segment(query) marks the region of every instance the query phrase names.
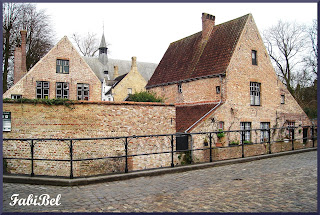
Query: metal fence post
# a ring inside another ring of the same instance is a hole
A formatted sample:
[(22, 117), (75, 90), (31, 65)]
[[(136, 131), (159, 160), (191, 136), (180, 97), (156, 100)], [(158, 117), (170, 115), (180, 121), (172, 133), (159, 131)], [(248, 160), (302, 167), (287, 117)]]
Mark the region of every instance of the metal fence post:
[(31, 177), (35, 176), (34, 175), (34, 143), (32, 139), (31, 141)]
[(171, 135), (171, 167), (174, 167), (174, 159), (173, 155), (174, 145), (173, 135)]
[(212, 133), (209, 133), (209, 137), (210, 149), (210, 153), (209, 151), (210, 155), (210, 162), (212, 162)]
[(312, 146), (314, 147), (314, 126), (311, 127), (312, 133), (312, 142), (313, 142)]
[(269, 154), (273, 153), (271, 151), (271, 136), (270, 127), (268, 130), (268, 138), (269, 150)]
[(128, 173), (128, 141), (126, 136), (125, 141), (125, 173)]
[(73, 179), (73, 143), (71, 139), (70, 142), (70, 179)]
[(241, 131), (242, 143), (242, 158), (244, 158), (244, 139), (245, 141), (244, 135), (244, 131)]
[(292, 150), (294, 150), (294, 128), (293, 126), (291, 132), (292, 146)]

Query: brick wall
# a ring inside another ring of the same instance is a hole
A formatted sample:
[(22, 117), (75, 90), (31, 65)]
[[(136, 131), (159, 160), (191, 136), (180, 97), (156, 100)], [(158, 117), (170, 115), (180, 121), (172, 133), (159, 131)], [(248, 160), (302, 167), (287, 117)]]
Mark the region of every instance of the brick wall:
[[(4, 93), (3, 98), (11, 98), (11, 94), (19, 94), (23, 97), (32, 99), (36, 98), (36, 81), (49, 81), (50, 83), (49, 98), (56, 98), (56, 82), (69, 82), (69, 99), (73, 100), (77, 100), (77, 83), (84, 83), (89, 84), (89, 101), (101, 101), (101, 82), (73, 46), (66, 36), (59, 41), (57, 45), (50, 50), (29, 72), (12, 87)], [(56, 73), (56, 59), (69, 60), (69, 74)]]
[[(73, 106), (69, 107), (62, 105), (30, 104), (26, 103), (6, 102), (3, 105), (3, 111), (11, 112), (12, 131), (3, 133), (3, 138), (87, 138), (121, 136), (136, 135), (169, 134), (175, 132), (175, 106), (156, 103), (140, 103), (128, 102), (124, 103), (108, 102), (76, 102)], [(124, 139), (118, 139), (114, 140), (79, 140), (73, 142), (73, 159), (80, 159), (95, 158), (125, 155)], [(124, 158), (110, 158), (110, 159), (79, 161), (74, 161), (73, 166), (74, 176), (82, 176), (104, 174), (112, 172), (120, 172), (124, 170)], [(136, 138), (128, 140), (128, 155), (134, 154), (167, 151), (171, 151), (171, 143), (169, 138), (165, 137), (152, 137), (148, 138)], [(70, 141), (35, 141), (35, 158), (44, 158), (66, 160), (70, 158)], [(170, 166), (171, 159), (170, 154), (160, 155), (138, 156), (130, 158), (129, 169), (134, 170), (164, 166)], [(34, 167), (35, 174), (42, 175), (50, 175), (69, 176), (70, 172), (70, 162), (66, 161), (35, 161)], [(4, 141), (3, 145), (4, 157), (31, 158), (30, 143), (23, 141)], [(11, 160), (7, 160), (8, 171), (12, 173), (30, 174), (31, 170), (30, 161)]]
[[(154, 92), (159, 96), (165, 98), (165, 102), (172, 103), (185, 103), (205, 101), (216, 101), (220, 100), (224, 92), (225, 78), (220, 79), (219, 76), (215, 78), (207, 78), (189, 82), (181, 83), (182, 89), (182, 93), (178, 93), (178, 84), (174, 84), (165, 86), (161, 86), (153, 88), (148, 89), (148, 91)], [(216, 94), (216, 87), (220, 85), (220, 94)]]

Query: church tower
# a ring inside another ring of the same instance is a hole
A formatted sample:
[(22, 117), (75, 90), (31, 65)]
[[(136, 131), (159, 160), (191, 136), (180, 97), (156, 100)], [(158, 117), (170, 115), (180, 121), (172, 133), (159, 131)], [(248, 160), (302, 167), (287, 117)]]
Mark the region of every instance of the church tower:
[(107, 50), (108, 50), (105, 39), (104, 33), (103, 33), (100, 44), (99, 49), (99, 58), (100, 62), (104, 65), (106, 65), (108, 62)]

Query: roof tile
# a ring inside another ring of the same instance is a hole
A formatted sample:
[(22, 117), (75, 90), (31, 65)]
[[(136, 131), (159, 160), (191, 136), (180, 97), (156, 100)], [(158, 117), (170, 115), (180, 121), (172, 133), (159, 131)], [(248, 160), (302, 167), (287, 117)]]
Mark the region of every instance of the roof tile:
[(193, 78), (225, 73), (228, 66), (236, 45), (239, 39), (249, 15), (249, 14), (239, 18), (214, 26), (212, 31), (208, 40), (202, 40), (202, 32), (197, 33), (172, 43), (171, 43), (147, 85), (147, 87), (152, 87), (152, 86), (185, 80)]

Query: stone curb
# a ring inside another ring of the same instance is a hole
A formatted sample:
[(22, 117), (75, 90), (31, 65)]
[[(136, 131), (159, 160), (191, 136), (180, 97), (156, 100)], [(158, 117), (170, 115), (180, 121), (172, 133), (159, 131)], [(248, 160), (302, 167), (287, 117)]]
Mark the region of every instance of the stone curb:
[(194, 164), (186, 166), (182, 166), (171, 168), (171, 167), (159, 169), (139, 171), (136, 172), (124, 173), (113, 175), (99, 176), (84, 178), (67, 179), (63, 178), (39, 177), (40, 176), (32, 177), (28, 176), (12, 175), (3, 175), (3, 182), (12, 183), (32, 184), (39, 185), (69, 186), (75, 186), (106, 182), (125, 180), (134, 178), (143, 177), (157, 176), (165, 174), (175, 173), (188, 171), (207, 168), (227, 165), (247, 162), (264, 159), (281, 156), (294, 154), (312, 151), (316, 151), (318, 148), (306, 148), (308, 149), (303, 149), (291, 151), (281, 152), (273, 154), (268, 154), (242, 158), (228, 160), (216, 161), (209, 163)]

